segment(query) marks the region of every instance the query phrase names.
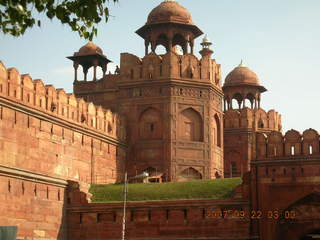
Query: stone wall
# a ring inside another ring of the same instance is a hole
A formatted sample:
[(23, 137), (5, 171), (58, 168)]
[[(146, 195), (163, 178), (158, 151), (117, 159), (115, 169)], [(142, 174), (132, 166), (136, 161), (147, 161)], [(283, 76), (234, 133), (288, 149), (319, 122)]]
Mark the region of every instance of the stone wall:
[(1, 214), (0, 221), (0, 225), (5, 226), (18, 226), (18, 239), (45, 239), (49, 240), (58, 239), (66, 239), (66, 229), (65, 215), (66, 213), (64, 207), (66, 203), (65, 190), (68, 183), (64, 180), (30, 172), (25, 170), (0, 166), (0, 210)]
[[(131, 240), (136, 239), (144, 240), (151, 239), (167, 240), (170, 239), (223, 239), (238, 240), (250, 239), (250, 218), (247, 217), (249, 212), (249, 205), (246, 200), (203, 200), (148, 202), (132, 203), (128, 203), (126, 210), (126, 237)], [(68, 234), (69, 239), (94, 239), (98, 240), (107, 239), (121, 239), (122, 234), (123, 204), (89, 204), (86, 206), (70, 206), (67, 211), (68, 213)], [(237, 215), (241, 211), (246, 211), (244, 219)], [(220, 217), (221, 210), (224, 217)], [(230, 211), (224, 215), (226, 211)]]

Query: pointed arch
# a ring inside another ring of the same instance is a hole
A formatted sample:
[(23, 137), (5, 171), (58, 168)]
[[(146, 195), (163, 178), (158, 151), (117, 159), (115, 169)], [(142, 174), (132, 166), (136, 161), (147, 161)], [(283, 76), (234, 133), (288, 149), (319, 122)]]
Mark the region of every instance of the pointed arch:
[(198, 180), (202, 179), (202, 175), (199, 171), (192, 167), (190, 167), (180, 172), (178, 179), (178, 181), (185, 181)]
[(203, 121), (201, 116), (198, 111), (197, 111), (192, 108), (188, 108), (184, 110), (179, 114), (179, 138), (183, 140), (192, 141), (202, 142), (203, 140)]
[(162, 137), (162, 120), (161, 113), (156, 109), (152, 107), (149, 107), (140, 114), (139, 121), (139, 127), (140, 139), (161, 139)]
[[(169, 42), (168, 38), (166, 34), (162, 33), (163, 34), (159, 34), (156, 40), (156, 51), (158, 47), (159, 46), (163, 46), (165, 48), (165, 52), (160, 54), (164, 54), (168, 52), (169, 48)], [(158, 52), (157, 55), (159, 55)]]
[(309, 194), (289, 205), (283, 212), (290, 216), (294, 213), (294, 222), (286, 220), (286, 214), (284, 214), (279, 218), (277, 226), (277, 239), (281, 240), (282, 239), (307, 240), (312, 239), (310, 236), (320, 234), (320, 221), (319, 216), (320, 208), (319, 204), (320, 200), (320, 192), (314, 192)]
[(181, 47), (181, 48), (183, 52), (183, 54), (186, 54), (187, 52), (187, 43), (185, 39), (181, 34), (177, 33), (178, 34), (175, 34), (172, 40), (172, 44), (173, 48), (177, 47), (177, 46)]

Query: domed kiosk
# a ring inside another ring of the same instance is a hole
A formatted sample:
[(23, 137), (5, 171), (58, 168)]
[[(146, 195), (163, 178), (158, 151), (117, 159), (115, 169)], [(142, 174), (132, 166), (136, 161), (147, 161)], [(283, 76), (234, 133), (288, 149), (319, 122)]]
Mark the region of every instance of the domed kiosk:
[[(194, 48), (194, 39), (203, 34), (203, 32), (193, 23), (191, 14), (187, 9), (182, 6), (177, 2), (173, 0), (166, 0), (156, 7), (151, 11), (148, 17), (145, 25), (135, 32), (145, 40), (145, 54), (147, 55), (149, 52), (149, 45), (154, 53), (158, 45), (162, 45), (166, 48), (166, 52), (173, 51), (174, 47), (178, 45), (182, 48), (184, 54), (190, 53), (193, 54)], [(190, 47), (190, 52), (188, 52), (188, 44)]]
[(105, 76), (107, 69), (107, 64), (112, 61), (110, 61), (103, 53), (102, 49), (98, 46), (92, 42), (90, 41), (79, 49), (79, 51), (74, 53), (74, 56), (66, 57), (74, 62), (73, 67), (74, 65), (74, 82), (78, 81), (78, 76), (77, 71), (80, 64), (83, 67), (84, 81), (87, 81), (87, 75), (88, 71), (92, 66), (94, 70), (93, 77), (93, 81), (97, 80), (96, 74), (96, 70), (98, 66), (101, 67), (103, 73), (103, 77)]
[(251, 108), (260, 108), (260, 94), (268, 90), (263, 86), (262, 86), (258, 77), (257, 74), (243, 64), (242, 60), (241, 63), (228, 74), (226, 78), (222, 89), (225, 95), (225, 110), (229, 109), (233, 109), (232, 100), (235, 99), (238, 103), (240, 109), (246, 107), (245, 100), (248, 99), (251, 104)]

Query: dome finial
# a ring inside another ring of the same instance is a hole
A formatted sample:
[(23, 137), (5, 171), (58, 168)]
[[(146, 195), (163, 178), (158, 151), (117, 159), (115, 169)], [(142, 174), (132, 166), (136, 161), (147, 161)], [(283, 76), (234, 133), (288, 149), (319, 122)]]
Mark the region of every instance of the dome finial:
[(203, 42), (199, 44), (202, 45), (203, 48), (211, 48), (209, 47), (213, 44), (212, 43), (209, 39), (207, 35), (208, 34), (206, 34), (202, 41)]
[(245, 67), (244, 62), (243, 64), (243, 59), (241, 59), (241, 61), (239, 65), (237, 66), (240, 67)]

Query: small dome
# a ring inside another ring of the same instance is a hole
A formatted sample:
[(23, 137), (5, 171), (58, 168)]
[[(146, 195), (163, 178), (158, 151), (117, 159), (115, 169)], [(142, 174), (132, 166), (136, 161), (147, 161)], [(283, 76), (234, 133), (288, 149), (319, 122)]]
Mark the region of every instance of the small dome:
[(103, 55), (103, 53), (102, 49), (92, 42), (91, 41), (89, 42), (85, 45), (79, 49), (79, 51), (74, 55), (79, 56), (91, 55), (98, 54)]
[(172, 22), (184, 24), (188, 24), (193, 25), (192, 18), (190, 12), (185, 8), (178, 3), (172, 0), (166, 0), (159, 5), (151, 11), (148, 17), (147, 24), (154, 24), (168, 22)]
[(227, 76), (225, 80), (224, 86), (246, 85), (249, 85), (260, 86), (260, 82), (257, 75), (251, 70), (247, 67), (244, 66), (242, 62), (241, 61), (240, 65), (230, 72)]

